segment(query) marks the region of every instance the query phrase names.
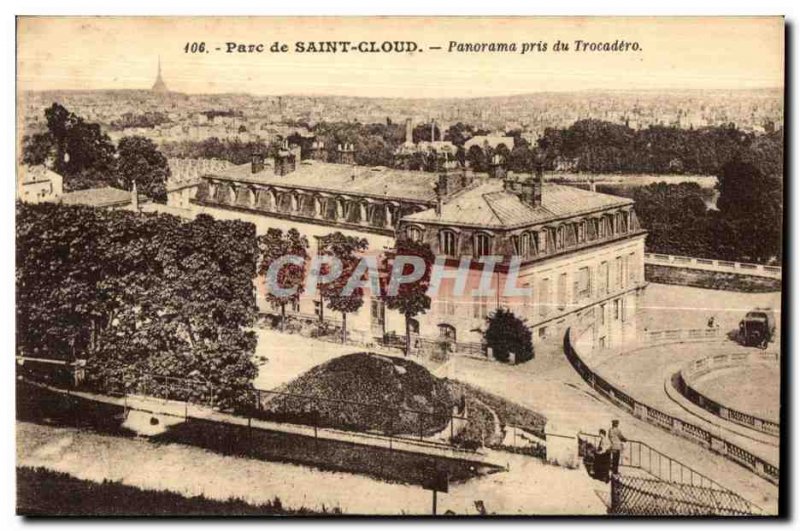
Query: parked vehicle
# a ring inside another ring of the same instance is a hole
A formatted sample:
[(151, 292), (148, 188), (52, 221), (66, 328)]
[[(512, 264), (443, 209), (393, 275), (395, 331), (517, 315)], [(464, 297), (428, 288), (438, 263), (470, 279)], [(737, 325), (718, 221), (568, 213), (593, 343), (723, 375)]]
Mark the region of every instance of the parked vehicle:
[(775, 333), (775, 319), (773, 310), (770, 308), (757, 308), (745, 314), (746, 315), (739, 324), (739, 341), (746, 346), (756, 346), (765, 349), (770, 341), (773, 341)]

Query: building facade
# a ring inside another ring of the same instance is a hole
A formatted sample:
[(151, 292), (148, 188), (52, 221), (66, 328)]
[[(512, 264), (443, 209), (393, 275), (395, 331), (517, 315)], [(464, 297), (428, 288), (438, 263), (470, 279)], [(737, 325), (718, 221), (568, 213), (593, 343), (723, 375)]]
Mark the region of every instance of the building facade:
[[(487, 316), (498, 307), (507, 307), (526, 320), (536, 341), (555, 335), (574, 323), (593, 327), (597, 346), (611, 347), (636, 335), (635, 315), (644, 284), (644, 232), (639, 225), (631, 200), (566, 186), (544, 183), (542, 174), (491, 179), (474, 177), (451, 161), (441, 172), (436, 173), (299, 159), (293, 151), (284, 148), (273, 161), (256, 154), (250, 164), (215, 169), (198, 175), (199, 183), (190, 193), (181, 188), (181, 205), (188, 203), (192, 214), (207, 213), (219, 219), (236, 219), (253, 222), (261, 235), (271, 228), (296, 228), (309, 239), (313, 255), (319, 238), (336, 231), (368, 239), (369, 253), (380, 254), (392, 248), (398, 235), (429, 244), (436, 255), (445, 258), (447, 276), (461, 266), (467, 273), (462, 287), (454, 278), (444, 278), (428, 312), (417, 317), (411, 324), (412, 333), (422, 339), (458, 344), (480, 342)], [(403, 316), (387, 310), (379, 299), (368, 293), (363, 308), (348, 317), (348, 331), (366, 341), (394, 332), (402, 337), (406, 328)], [(318, 298), (303, 296), (288, 313), (336, 321), (341, 317), (327, 310)], [(488, 292), (474, 293), (480, 284), (487, 259), (496, 261)], [(528, 294), (511, 296), (503, 289), (510, 283)], [(349, 145), (338, 150), (341, 161), (351, 162)], [(276, 312), (259, 296), (259, 306), (262, 312)]]

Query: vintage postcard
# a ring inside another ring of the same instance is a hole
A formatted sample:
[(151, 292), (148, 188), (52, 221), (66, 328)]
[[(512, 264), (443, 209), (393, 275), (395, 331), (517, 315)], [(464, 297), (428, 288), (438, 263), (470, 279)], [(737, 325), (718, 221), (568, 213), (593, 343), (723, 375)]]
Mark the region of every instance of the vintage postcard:
[(16, 372), (16, 511), (29, 516), (185, 515), (390, 516), (776, 516), (781, 495), (781, 340), (784, 149), (784, 21), (782, 17), (629, 18), (423, 17), (21, 17), (17, 17)]

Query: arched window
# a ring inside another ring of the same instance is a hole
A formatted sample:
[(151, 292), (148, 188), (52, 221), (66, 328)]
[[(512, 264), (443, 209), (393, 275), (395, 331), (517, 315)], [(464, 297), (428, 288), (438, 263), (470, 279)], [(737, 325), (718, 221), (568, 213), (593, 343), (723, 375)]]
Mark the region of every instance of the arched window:
[(408, 226), (406, 230), (406, 237), (410, 240), (418, 243), (422, 241), (422, 231), (419, 227), (415, 226)]
[(474, 237), (474, 247), (476, 256), (485, 256), (491, 254), (491, 236), (487, 234), (483, 233), (477, 233)]
[(617, 215), (618, 220), (617, 221), (617, 227), (619, 233), (628, 233), (628, 212), (619, 212)]
[(442, 230), (439, 234), (439, 244), (440, 252), (445, 255), (454, 256), (457, 254), (456, 244), (457, 240), (457, 236), (455, 232), (451, 230)]
[(540, 253), (545, 254), (548, 252), (548, 237), (546, 229), (537, 232), (538, 242), (538, 248)]
[(580, 220), (577, 225), (577, 239), (578, 243), (583, 243), (586, 239), (586, 220)]
[(530, 256), (531, 250), (531, 236), (529, 232), (524, 232), (519, 235), (519, 247), (518, 252), (519, 256), (525, 258)]

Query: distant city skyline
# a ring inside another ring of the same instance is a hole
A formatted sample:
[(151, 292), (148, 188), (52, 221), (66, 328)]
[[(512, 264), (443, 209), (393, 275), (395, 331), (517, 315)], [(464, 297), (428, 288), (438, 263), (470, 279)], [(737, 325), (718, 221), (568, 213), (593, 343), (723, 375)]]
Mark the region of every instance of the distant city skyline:
[[(70, 18), (18, 18), (18, 89), (23, 90), (102, 90), (149, 89), (156, 78), (160, 55), (163, 80), (171, 91), (189, 94), (249, 94), (255, 96), (338, 96), (384, 98), (474, 98), (585, 91), (608, 91), (781, 89), (783, 85), (783, 18), (777, 17), (709, 19), (673, 18), (625, 18), (625, 32), (619, 33), (619, 19), (565, 18), (521, 18), (369, 19), (346, 19), (312, 18), (290, 19), (264, 18)], [(307, 41), (417, 41), (424, 52), (412, 54), (299, 54), (225, 54), (225, 42), (260, 43)], [(626, 53), (552, 52), (522, 55), (518, 53), (447, 53), (447, 42), (466, 38), (471, 42), (544, 42), (584, 40), (612, 42), (616, 39), (639, 42), (643, 51)], [(186, 53), (183, 48), (190, 42), (205, 42), (209, 53)], [(443, 46), (445, 50), (429, 50), (428, 46)], [(736, 40), (730, 37), (731, 27), (736, 28)]]

